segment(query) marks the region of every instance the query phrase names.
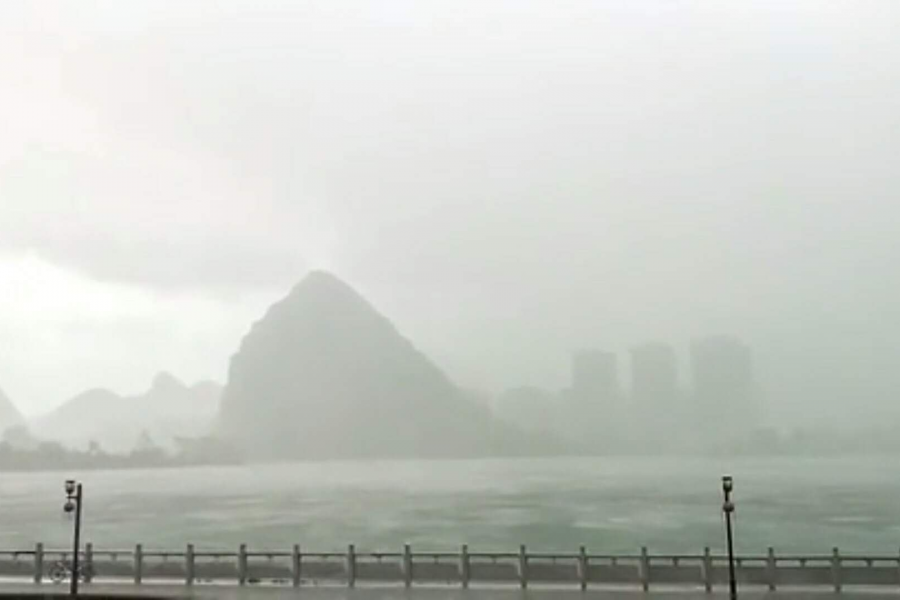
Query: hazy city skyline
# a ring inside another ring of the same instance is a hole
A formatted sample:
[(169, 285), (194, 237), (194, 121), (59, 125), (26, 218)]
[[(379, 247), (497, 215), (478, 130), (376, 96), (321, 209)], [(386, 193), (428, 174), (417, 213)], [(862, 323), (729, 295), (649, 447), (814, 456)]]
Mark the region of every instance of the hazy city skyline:
[(0, 152), (0, 386), (26, 414), (40, 413), (91, 387), (106, 386), (124, 394), (141, 392), (156, 372), (167, 369), (186, 381), (225, 380), (228, 359), (251, 324), (311, 268), (326, 267), (355, 286), (462, 385), (497, 393), (516, 384), (560, 388), (569, 377), (571, 351), (595, 346), (626, 354), (632, 345), (655, 339), (674, 345), (683, 374), (690, 340), (707, 334), (732, 333), (755, 350), (757, 376), (775, 415), (833, 422), (899, 411), (900, 279), (896, 267), (898, 122), (900, 41), (893, 31), (900, 9), (895, 3), (754, 3), (664, 2), (572, 4), (549, 13), (542, 2), (415, 3), (390, 0), (373, 4), (318, 2), (264, 6), (248, 2), (171, 4), (162, 12), (154, 2), (6, 3), (0, 6), (0, 113), (5, 117)]

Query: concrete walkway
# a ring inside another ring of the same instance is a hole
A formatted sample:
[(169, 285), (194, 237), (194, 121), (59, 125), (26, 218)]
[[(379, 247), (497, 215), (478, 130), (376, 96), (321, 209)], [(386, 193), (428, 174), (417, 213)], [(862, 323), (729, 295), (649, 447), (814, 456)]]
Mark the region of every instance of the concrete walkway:
[[(97, 595), (119, 595), (152, 598), (187, 598), (203, 600), (347, 600), (485, 600), (490, 599), (509, 600), (592, 599), (615, 600), (728, 600), (727, 591), (721, 590), (707, 594), (702, 589), (682, 588), (644, 592), (631, 589), (590, 589), (585, 592), (570, 588), (533, 588), (526, 590), (515, 588), (478, 588), (466, 590), (444, 587), (417, 587), (410, 589), (391, 587), (365, 587), (353, 589), (342, 587), (308, 587), (201, 585), (190, 587), (179, 585), (163, 585), (101, 584), (82, 585), (80, 593), (86, 596)], [(740, 600), (825, 600), (837, 598), (864, 598), (870, 600), (898, 600), (900, 589), (886, 587), (850, 588), (839, 594), (827, 589), (796, 589), (771, 592), (762, 589), (742, 590), (739, 594)], [(64, 594), (68, 592), (68, 585), (13, 583), (0, 583), (0, 595), (55, 593)]]

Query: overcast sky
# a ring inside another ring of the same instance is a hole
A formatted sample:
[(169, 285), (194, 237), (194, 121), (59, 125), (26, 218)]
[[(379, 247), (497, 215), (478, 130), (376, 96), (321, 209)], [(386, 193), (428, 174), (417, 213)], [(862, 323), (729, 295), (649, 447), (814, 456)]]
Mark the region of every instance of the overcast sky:
[(328, 268), (356, 287), (463, 385), (493, 391), (521, 383), (557, 388), (567, 384), (569, 352), (588, 345), (622, 352), (651, 338), (671, 342), (683, 352), (692, 336), (731, 332), (751, 343), (772, 413), (836, 418), (863, 408), (900, 406), (900, 168), (900, 2), (541, 1), (201, 2), (103, 2), (2, 2), (0, 14), (0, 386), (26, 413), (38, 413), (89, 387), (105, 386), (124, 393), (142, 390), (157, 370), (167, 369), (186, 380), (226, 378), (227, 360), (252, 322), (311, 268)]

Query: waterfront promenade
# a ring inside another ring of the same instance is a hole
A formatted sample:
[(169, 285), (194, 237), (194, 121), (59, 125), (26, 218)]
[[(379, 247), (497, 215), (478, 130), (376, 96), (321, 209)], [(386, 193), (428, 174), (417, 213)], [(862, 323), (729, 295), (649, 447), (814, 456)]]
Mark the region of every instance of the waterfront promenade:
[[(394, 552), (358, 552), (352, 544), (343, 552), (309, 552), (295, 546), (289, 551), (249, 549), (244, 543), (232, 551), (197, 551), (191, 543), (181, 550), (146, 550), (139, 544), (130, 549), (97, 549), (88, 543), (80, 553), (79, 564), (90, 565), (84, 591), (112, 586), (132, 594), (152, 595), (154, 590), (165, 590), (167, 596), (180, 594), (261, 597), (268, 594), (275, 598), (311, 593), (327, 597), (391, 598), (398, 597), (496, 597), (509, 594), (540, 598), (547, 589), (555, 595), (625, 594), (628, 598), (647, 593), (713, 597), (728, 589), (729, 558), (706, 549), (696, 554), (655, 554), (643, 548), (631, 555), (595, 555), (582, 548), (568, 554), (534, 552), (521, 545), (516, 552), (477, 552), (463, 545), (458, 552), (420, 552), (407, 545)], [(746, 593), (796, 595), (800, 589), (818, 593), (870, 594), (879, 590), (895, 597), (900, 591), (900, 555), (844, 555), (835, 547), (831, 553), (816, 555), (778, 555), (772, 547), (763, 555), (736, 555), (734, 563), (735, 580)], [(46, 592), (65, 589), (51, 582), (49, 576), (71, 560), (71, 552), (36, 545), (32, 550), (0, 551), (0, 582)]]

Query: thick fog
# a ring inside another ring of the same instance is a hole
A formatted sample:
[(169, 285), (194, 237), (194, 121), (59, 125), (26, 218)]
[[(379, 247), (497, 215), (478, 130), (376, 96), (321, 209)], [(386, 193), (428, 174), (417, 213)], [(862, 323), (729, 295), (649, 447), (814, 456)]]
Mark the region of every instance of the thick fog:
[(900, 5), (894, 2), (537, 2), (511, 1), (389, 2), (4, 2), (0, 10), (0, 385), (25, 413), (39, 413), (95, 385), (135, 393), (161, 368), (187, 379), (225, 379), (228, 359), (251, 324), (311, 268), (327, 268), (354, 286), (462, 385), (494, 394), (514, 385), (567, 386), (572, 351), (593, 346), (618, 353), (623, 364), (631, 347), (654, 339), (675, 344), (686, 380), (688, 343), (696, 336), (727, 333), (749, 344), (770, 419), (873, 420), (898, 411), (900, 339), (899, 205)]

